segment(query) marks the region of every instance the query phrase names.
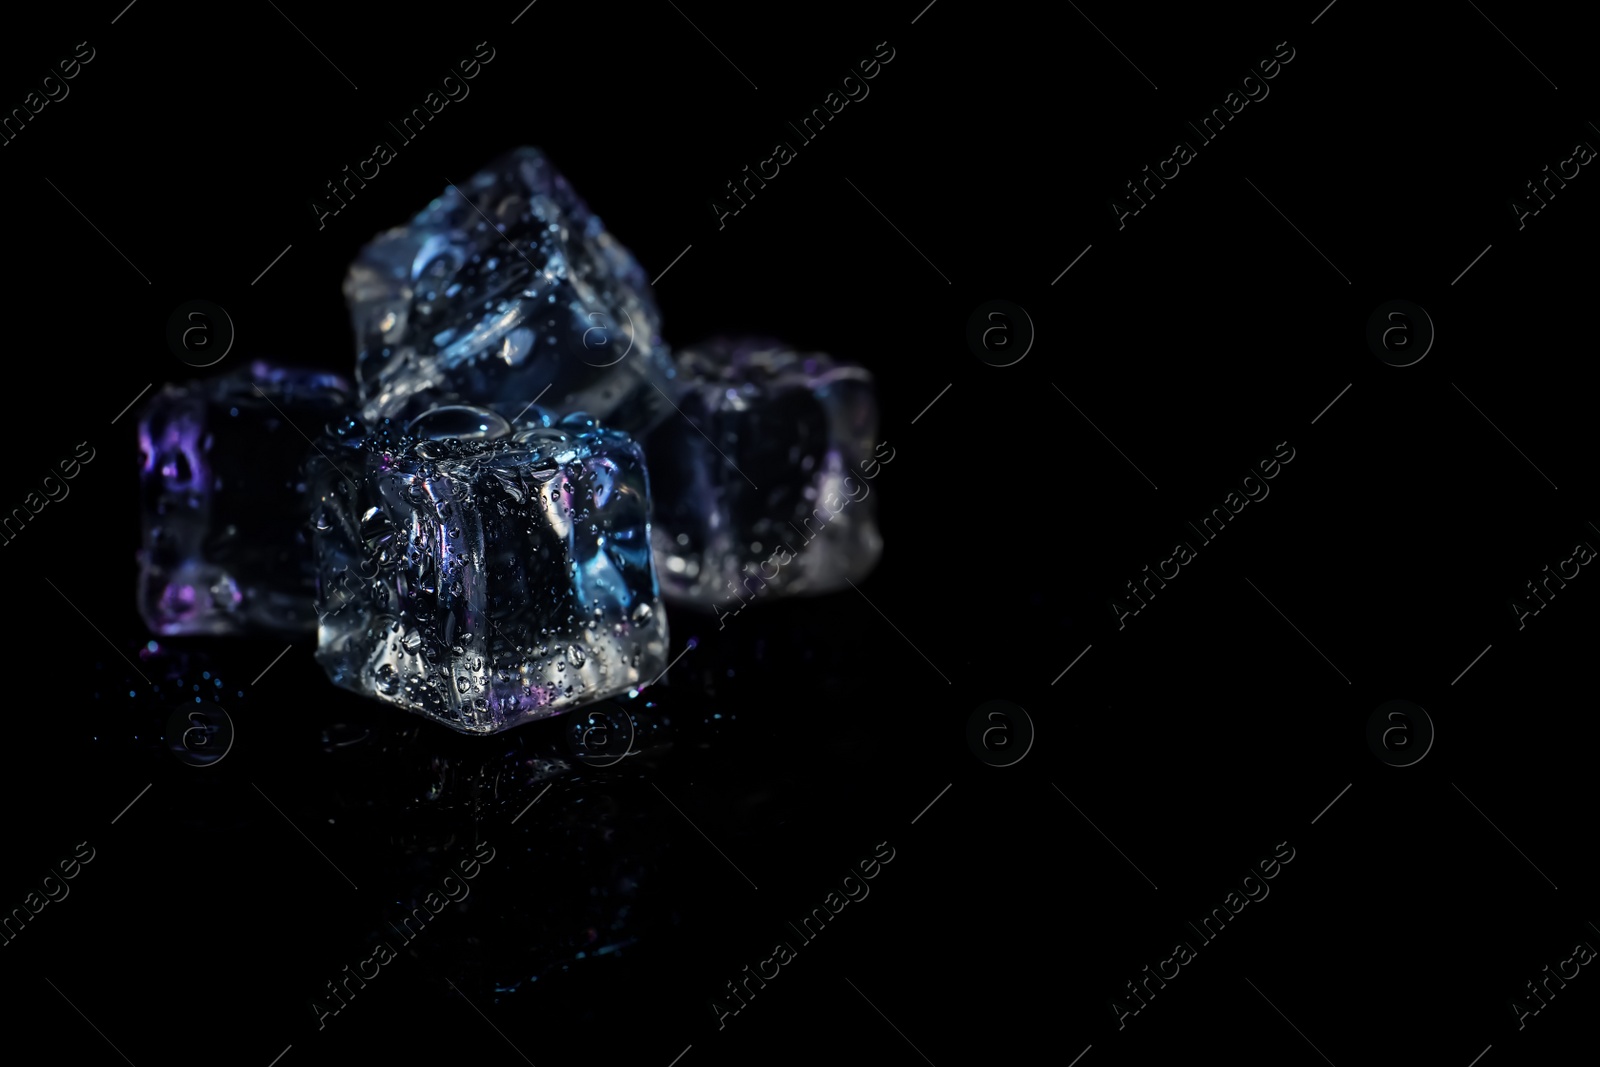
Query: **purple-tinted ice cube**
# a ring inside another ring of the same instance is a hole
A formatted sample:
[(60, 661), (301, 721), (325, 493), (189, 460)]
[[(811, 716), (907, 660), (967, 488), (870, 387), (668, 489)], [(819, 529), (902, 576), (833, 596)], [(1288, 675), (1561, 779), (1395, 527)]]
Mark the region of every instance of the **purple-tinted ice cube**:
[(139, 423), (142, 547), (139, 554), (138, 607), (150, 630), (163, 635), (271, 633), (297, 635), (315, 630), (314, 576), (305, 514), (303, 464), (312, 436), (350, 404), (350, 383), (326, 372), (279, 368), (259, 361), (231, 375), (163, 387), (148, 403)]
[(878, 413), (872, 377), (865, 368), (761, 338), (718, 338), (678, 352), (674, 396), (678, 409), (644, 440), (656, 499), (652, 537), (663, 596), (672, 602), (736, 610), (763, 593), (808, 594), (839, 590), (867, 575), (881, 554), (873, 481), (893, 457), (893, 449), (877, 441)]

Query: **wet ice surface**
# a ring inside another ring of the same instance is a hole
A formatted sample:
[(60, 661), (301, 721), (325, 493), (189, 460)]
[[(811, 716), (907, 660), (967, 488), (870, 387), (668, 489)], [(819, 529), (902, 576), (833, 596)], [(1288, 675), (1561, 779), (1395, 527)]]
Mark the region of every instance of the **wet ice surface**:
[(579, 414), (556, 421), (536, 409), (513, 425), (490, 411), (454, 406), (424, 414), (404, 428), (390, 421), (370, 430), (350, 418), (322, 445), (328, 458), (315, 457), (312, 489), (320, 623), (317, 657), (335, 684), (423, 714), (462, 732), (489, 734), (652, 682), (666, 667), (667, 631), (649, 546), (649, 485), (640, 448), (631, 438)]
[(656, 505), (652, 537), (663, 594), (671, 601), (736, 611), (759, 595), (835, 592), (869, 573), (881, 553), (873, 483), (894, 451), (877, 443), (877, 407), (870, 373), (819, 353), (800, 353), (779, 342), (753, 338), (719, 338), (678, 352), (674, 397), (683, 417), (672, 414), (645, 441)]
[(267, 633), (304, 634), (316, 628), (312, 599), (314, 580), (303, 496), (302, 465), (309, 448), (307, 439), (349, 404), (350, 383), (325, 372), (286, 369), (259, 362), (222, 377), (166, 386), (150, 400), (139, 423), (142, 546), (138, 593), (139, 611), (151, 630), (162, 635)]
[(672, 369), (660, 335), (660, 317), (644, 271), (537, 148), (521, 148), (499, 157), (467, 181), (447, 188), (408, 223), (385, 232), (364, 247), (348, 274), (344, 288), (358, 345), (358, 374), (364, 415), (370, 422), (397, 413), (415, 398), (426, 394), (436, 403), (466, 403), (493, 408), (509, 418), (534, 399), (559, 414), (583, 410), (624, 431), (640, 431), (670, 410), (659, 390)]

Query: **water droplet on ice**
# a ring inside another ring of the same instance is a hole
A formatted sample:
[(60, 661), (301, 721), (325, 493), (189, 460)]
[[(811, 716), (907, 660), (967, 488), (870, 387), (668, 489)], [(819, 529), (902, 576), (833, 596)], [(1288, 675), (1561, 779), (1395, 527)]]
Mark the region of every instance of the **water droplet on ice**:
[(452, 439), (473, 440), (489, 440), (509, 436), (512, 428), (505, 418), (489, 410), (462, 405), (448, 405), (435, 408), (416, 417), (405, 427), (408, 433), (434, 440)]

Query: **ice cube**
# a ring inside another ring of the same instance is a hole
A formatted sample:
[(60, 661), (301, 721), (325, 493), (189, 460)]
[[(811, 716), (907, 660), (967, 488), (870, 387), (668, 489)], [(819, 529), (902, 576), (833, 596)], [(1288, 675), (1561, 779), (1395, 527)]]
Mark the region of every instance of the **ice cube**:
[(670, 410), (660, 389), (672, 370), (667, 350), (660, 340), (660, 317), (644, 271), (538, 149), (523, 147), (499, 157), (458, 187), (451, 185), (408, 223), (383, 233), (365, 246), (349, 270), (344, 288), (357, 341), (359, 385), (367, 422), (395, 415), (420, 395), (438, 402), (490, 407), (508, 418), (535, 399), (559, 415), (582, 410), (621, 430), (640, 431)]
[(419, 713), (461, 732), (489, 734), (649, 684), (665, 670), (668, 636), (649, 544), (650, 493), (641, 447), (629, 437), (577, 414), (553, 422), (536, 408), (515, 425), (487, 409), (447, 406), (418, 416), (404, 427), (389, 419), (371, 427), (347, 418), (312, 459), (314, 544), (318, 569), (319, 661), (337, 685)]
[(878, 416), (872, 377), (864, 368), (760, 338), (719, 338), (678, 352), (674, 396), (678, 409), (644, 440), (655, 494), (653, 545), (663, 594), (669, 601), (733, 611), (765, 593), (806, 594), (834, 591), (867, 575), (882, 552), (872, 482), (894, 454), (886, 444), (875, 444)]
[(227, 376), (163, 387), (149, 402), (139, 423), (142, 544), (138, 585), (138, 609), (151, 630), (162, 635), (269, 633), (296, 635), (315, 630), (314, 577), (305, 512), (302, 465), (312, 437), (351, 403), (349, 382), (329, 373), (276, 367), (260, 361)]

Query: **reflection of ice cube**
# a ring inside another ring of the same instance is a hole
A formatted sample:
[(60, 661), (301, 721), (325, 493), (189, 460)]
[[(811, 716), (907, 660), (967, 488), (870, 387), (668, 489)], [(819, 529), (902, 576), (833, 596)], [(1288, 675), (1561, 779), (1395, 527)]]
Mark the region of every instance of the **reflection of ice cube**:
[(871, 375), (862, 367), (836, 362), (821, 353), (801, 354), (773, 340), (720, 338), (678, 353), (674, 398), (683, 416), (674, 413), (645, 439), (655, 497), (653, 544), (664, 597), (673, 602), (734, 607), (762, 593), (817, 593), (837, 590), (870, 572), (881, 552), (872, 482), (893, 450), (875, 448), (877, 409)]
[(555, 421), (537, 412), (511, 426), (493, 413), (452, 407), (421, 415), (403, 429), (391, 421), (370, 429), (351, 418), (330, 435), (313, 461), (320, 661), (336, 684), (425, 715), (464, 733), (492, 733), (650, 683), (665, 669), (668, 637), (649, 546), (649, 485), (640, 448), (632, 439), (579, 414)]
[(327, 373), (279, 368), (259, 362), (227, 376), (165, 387), (148, 402), (139, 424), (142, 537), (138, 598), (139, 611), (152, 631), (163, 634), (308, 633), (316, 627), (312, 599), (314, 576), (306, 528), (301, 466), (308, 448), (305, 434), (315, 434), (349, 404), (350, 384)]
[(508, 416), (535, 399), (559, 414), (583, 410), (627, 431), (643, 430), (669, 410), (660, 391), (672, 369), (660, 336), (660, 316), (643, 270), (537, 148), (521, 148), (500, 157), (458, 187), (449, 187), (405, 225), (384, 232), (363, 248), (344, 284), (358, 346), (358, 378), (364, 415), (370, 423), (394, 414), (424, 392), (437, 402), (490, 406)]

